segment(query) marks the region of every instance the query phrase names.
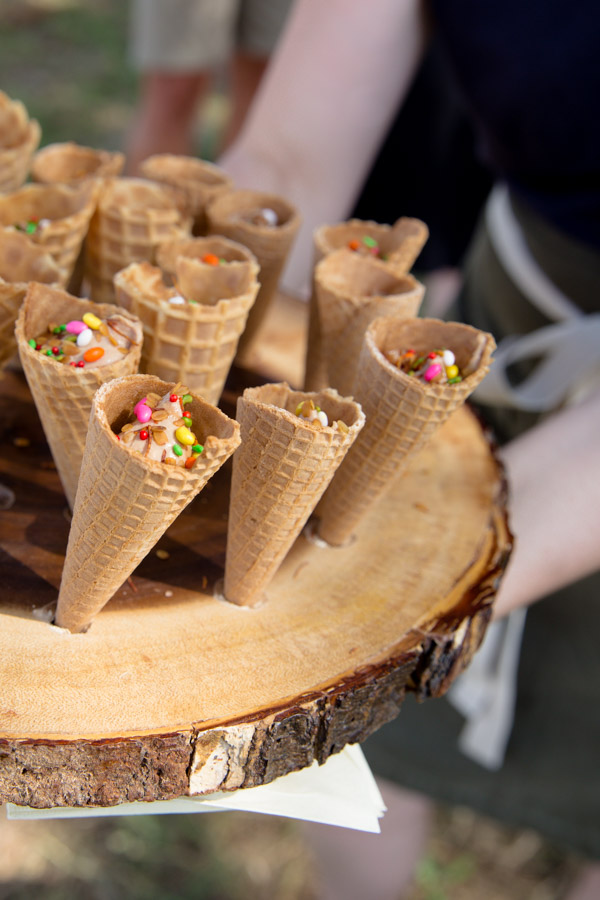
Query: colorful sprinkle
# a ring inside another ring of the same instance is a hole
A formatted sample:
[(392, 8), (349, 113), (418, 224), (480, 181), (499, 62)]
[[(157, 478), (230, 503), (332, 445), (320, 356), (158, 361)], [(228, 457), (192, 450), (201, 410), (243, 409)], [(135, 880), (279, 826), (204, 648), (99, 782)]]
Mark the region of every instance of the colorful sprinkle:
[(362, 239), (364, 245), (370, 248), (378, 248), (378, 242), (373, 238), (367, 235), (365, 235)]
[(135, 405), (134, 409), (134, 413), (139, 421), (143, 424), (149, 421), (152, 417), (153, 411), (147, 404), (147, 398), (144, 398)]
[(86, 351), (83, 358), (87, 362), (91, 363), (97, 361), (103, 357), (105, 352), (103, 348), (99, 347), (93, 347)]
[(196, 454), (200, 454), (202, 453), (204, 448), (203, 445), (199, 444), (194, 444), (192, 447), (192, 452)]
[(423, 374), (423, 379), (427, 382), (431, 381), (442, 374), (442, 366), (438, 363), (431, 363)]
[(142, 440), (148, 440), (149, 434), (147, 430), (146, 429), (142, 429), (139, 433), (139, 438)]
[(29, 339), (28, 343), (30, 347), (31, 347), (34, 349), (38, 349), (38, 347), (37, 342), (33, 339)]
[(178, 395), (173, 393), (169, 397), (170, 402), (174, 403), (177, 402), (178, 398)]
[(82, 318), (84, 323), (90, 328), (94, 330), (98, 330), (102, 324), (101, 320), (94, 314), (90, 312), (85, 314)]
[(192, 395), (188, 394), (184, 394), (182, 398), (182, 403), (185, 404), (192, 402)]
[(219, 257), (212, 253), (208, 253), (203, 256), (202, 261), (209, 265), (215, 266), (219, 265)]
[(86, 328), (78, 334), (76, 341), (78, 347), (84, 347), (91, 343), (93, 339), (93, 332), (90, 328)]
[(72, 320), (66, 324), (66, 331), (72, 334), (78, 335), (79, 334), (86, 329), (87, 325), (83, 322), (78, 320)]
[(175, 430), (175, 436), (178, 442), (186, 446), (192, 446), (196, 441), (195, 435), (191, 432), (189, 428), (185, 426), (181, 426)]
[(348, 246), (350, 250), (357, 251), (360, 247), (360, 243), (357, 239), (353, 239), (348, 242)]
[(181, 447), (177, 444), (174, 444), (172, 448), (173, 452), (176, 456), (181, 456), (183, 455), (183, 451)]

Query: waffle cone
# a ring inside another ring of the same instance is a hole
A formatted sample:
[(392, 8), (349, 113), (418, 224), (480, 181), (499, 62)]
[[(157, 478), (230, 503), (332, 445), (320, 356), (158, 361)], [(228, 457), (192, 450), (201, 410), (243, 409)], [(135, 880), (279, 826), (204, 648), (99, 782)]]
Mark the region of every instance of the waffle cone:
[[(402, 319), (387, 317), (375, 320), (368, 328), (360, 355), (354, 393), (366, 413), (366, 426), (344, 461), (316, 513), (320, 518), (319, 535), (331, 545), (340, 545), (349, 540), (360, 520), (385, 491), (391, 481), (448, 417), (461, 406), (487, 373), (495, 345), (492, 336), (466, 325), (430, 319)], [(411, 347), (419, 352), (445, 346), (454, 352), (464, 380), (454, 385), (429, 383), (407, 375), (389, 362), (383, 354), (390, 349), (406, 349)]]
[(34, 156), (31, 168), (31, 177), (34, 182), (45, 184), (73, 184), (91, 177), (119, 176), (122, 171), (125, 163), (124, 153), (95, 149), (72, 142), (50, 144), (38, 151)]
[(156, 262), (166, 276), (172, 281), (176, 274), (176, 261), (181, 256), (202, 261), (205, 255), (212, 254), (228, 262), (245, 262), (255, 264), (258, 274), (258, 263), (253, 253), (246, 247), (239, 243), (217, 235), (205, 237), (189, 238), (167, 240), (160, 244), (156, 252)]
[(155, 262), (157, 245), (168, 239), (188, 236), (191, 226), (191, 220), (185, 196), (174, 188), (142, 179), (130, 178), (108, 178), (103, 181), (96, 212), (91, 221), (86, 246), (86, 274), (92, 298), (96, 301), (115, 302), (113, 279), (117, 272), (134, 262), (142, 261)]
[(100, 385), (119, 376), (130, 374), (137, 371), (141, 349), (141, 324), (126, 312), (110, 305), (94, 306), (94, 312), (102, 318), (119, 313), (130, 317), (139, 330), (140, 342), (119, 360), (109, 365), (79, 369), (59, 364), (54, 360), (42, 355), (29, 346), (28, 340), (44, 332), (49, 323), (79, 319), (90, 310), (91, 302), (74, 297), (59, 289), (32, 282), (28, 287), (17, 321), (15, 332), (20, 358), (70, 507), (73, 508), (93, 396)]
[(5, 228), (34, 219), (49, 219), (49, 224), (26, 236), (31, 242), (51, 255), (60, 270), (60, 284), (64, 287), (71, 276), (96, 205), (98, 186), (95, 182), (89, 181), (78, 186), (58, 185), (28, 185), (10, 194), (0, 196), (0, 222)]
[[(366, 236), (375, 239), (386, 258), (385, 262), (378, 257), (367, 257), (390, 270), (398, 277), (408, 273), (419, 254), (428, 237), (428, 230), (426, 225), (418, 219), (402, 217), (393, 226), (355, 219), (332, 225), (323, 225), (316, 229), (313, 236), (315, 269), (323, 257), (347, 247), (351, 240), (360, 240)], [(309, 308), (309, 322), (305, 369), (305, 390), (317, 390), (328, 384), (328, 374), (321, 342), (321, 328), (317, 295), (313, 277), (313, 285)]]
[(7, 193), (15, 191), (22, 186), (26, 179), (30, 168), (32, 157), (39, 144), (41, 136), (41, 129), (37, 121), (29, 119), (27, 111), (21, 101), (13, 101), (4, 93), (0, 91), (0, 193)]
[(188, 200), (194, 221), (192, 230), (195, 235), (202, 235), (206, 233), (207, 225), (205, 210), (208, 203), (215, 197), (224, 192), (232, 189), (233, 185), (232, 179), (219, 167), (207, 161), (188, 156), (168, 154), (158, 154), (148, 158), (141, 163), (140, 172), (146, 178), (175, 187), (184, 192)]
[(151, 376), (134, 375), (113, 380), (102, 386), (94, 396), (77, 498), (75, 505), (58, 600), (56, 625), (80, 632), (110, 599), (179, 514), (194, 498), (239, 444), (239, 425), (219, 410), (196, 396), (187, 408), (192, 414), (195, 432), (205, 449), (191, 469), (166, 465), (144, 457), (116, 439), (115, 432), (132, 418), (134, 405), (150, 392), (163, 395), (175, 386)]
[(34, 281), (52, 284), (59, 283), (60, 272), (53, 260), (41, 247), (33, 244), (25, 234), (9, 229), (1, 229), (0, 234), (0, 368), (17, 352), (15, 333), (15, 324), (19, 310), (27, 288), (27, 282)]
[[(261, 600), (265, 589), (297, 537), (364, 423), (364, 417), (358, 404), (330, 390), (314, 394), (292, 391), (286, 383), (246, 389), (237, 404), (237, 418), (240, 423), (242, 443), (234, 458), (229, 514), (224, 591), (226, 598), (240, 605), (254, 605)], [(340, 419), (349, 427), (347, 433), (316, 428), (295, 414), (298, 403), (308, 398), (327, 412), (330, 422)]]
[(352, 393), (357, 364), (366, 329), (374, 319), (386, 315), (393, 315), (407, 318), (416, 316), (424, 293), (424, 287), (410, 275), (396, 275), (370, 258), (342, 249), (328, 255), (317, 265), (315, 272), (315, 285), (321, 333), (321, 347), (327, 375), (327, 383), (343, 394)]
[[(224, 193), (212, 200), (206, 210), (209, 233), (219, 234), (245, 245), (255, 255), (260, 267), (260, 289), (240, 343), (240, 350), (248, 345), (261, 324), (278, 285), (282, 270), (300, 225), (300, 216), (291, 204), (280, 196), (249, 190), (237, 190)], [(276, 212), (281, 224), (275, 227), (256, 225), (244, 220), (244, 215), (262, 208), (270, 208)]]
[[(141, 319), (144, 331), (141, 369), (165, 380), (182, 381), (209, 402), (216, 405), (220, 397), (250, 310), (258, 292), (257, 264), (248, 262), (232, 263), (226, 266), (211, 266), (189, 257), (179, 257), (175, 264), (177, 289), (165, 286), (161, 270), (147, 263), (134, 263), (114, 276), (117, 302)], [(187, 299), (196, 300), (195, 304), (172, 305), (167, 301), (176, 291)]]

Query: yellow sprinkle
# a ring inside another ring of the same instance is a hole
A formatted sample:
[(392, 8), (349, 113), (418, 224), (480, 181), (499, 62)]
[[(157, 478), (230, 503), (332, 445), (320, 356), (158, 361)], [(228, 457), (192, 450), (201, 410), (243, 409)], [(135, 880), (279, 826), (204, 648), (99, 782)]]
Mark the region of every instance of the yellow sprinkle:
[(82, 318), (83, 321), (90, 329), (97, 330), (99, 329), (102, 323), (98, 317), (92, 313), (85, 313)]
[(190, 430), (190, 429), (184, 426), (180, 426), (180, 427), (176, 429), (175, 434), (176, 440), (181, 444), (185, 445), (190, 446), (196, 443), (196, 438), (194, 434)]
[(459, 375), (459, 370), (458, 366), (454, 365), (453, 365), (446, 367), (446, 374), (448, 379), (453, 378)]

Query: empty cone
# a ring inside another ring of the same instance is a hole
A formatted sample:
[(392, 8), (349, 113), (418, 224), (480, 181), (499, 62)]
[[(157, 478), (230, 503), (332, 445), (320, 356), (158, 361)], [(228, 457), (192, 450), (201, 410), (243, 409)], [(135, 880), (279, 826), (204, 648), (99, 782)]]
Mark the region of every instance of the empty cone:
[[(32, 282), (28, 287), (18, 318), (15, 332), (21, 361), (70, 507), (74, 504), (93, 396), (100, 385), (119, 376), (136, 372), (140, 359), (142, 335), (141, 323), (129, 313), (111, 305), (99, 305), (71, 296), (63, 290)], [(105, 318), (118, 314), (130, 319), (137, 342), (118, 362), (98, 367), (73, 368), (41, 354), (31, 347), (28, 342), (43, 333), (51, 322), (59, 323), (79, 319), (92, 310), (98, 317)]]
[[(408, 273), (419, 254), (428, 237), (428, 227), (419, 219), (401, 217), (393, 226), (355, 219), (331, 225), (321, 225), (313, 234), (315, 268), (323, 257), (338, 250), (358, 246), (355, 252), (375, 260), (389, 268), (397, 277)], [(321, 330), (314, 278), (309, 310), (309, 323), (305, 370), (305, 390), (317, 390), (327, 384), (327, 372), (324, 354), (321, 345)]]
[[(240, 349), (248, 345), (263, 320), (271, 300), (277, 289), (282, 270), (300, 225), (300, 217), (294, 206), (280, 196), (249, 190), (234, 190), (222, 194), (211, 201), (206, 210), (209, 233), (219, 234), (245, 245), (252, 251), (260, 266), (260, 289), (240, 343)], [(271, 211), (276, 217), (277, 225), (257, 224), (255, 220), (260, 220), (262, 211)]]
[[(265, 589), (297, 537), (364, 423), (364, 417), (358, 404), (329, 390), (314, 394), (292, 391), (286, 383), (247, 389), (238, 400), (236, 416), (240, 424), (242, 443), (234, 458), (229, 514), (224, 590), (227, 599), (241, 605), (254, 605), (261, 600)], [(319, 428), (294, 413), (299, 404), (309, 399), (325, 411), (331, 424), (339, 419), (344, 425), (341, 430), (325, 427)]]
[[(209, 265), (188, 257), (179, 257), (175, 262), (175, 287), (167, 287), (160, 269), (147, 263), (134, 263), (114, 276), (117, 302), (141, 319), (144, 331), (141, 370), (166, 380), (181, 381), (210, 403), (218, 403), (242, 333), (258, 291), (257, 264), (250, 262), (235, 262), (225, 265)], [(176, 294), (188, 301), (175, 305), (168, 301)]]
[(205, 234), (207, 226), (205, 211), (206, 205), (219, 194), (232, 189), (233, 183), (231, 178), (219, 167), (207, 161), (183, 155), (165, 154), (158, 154), (145, 159), (140, 166), (140, 172), (146, 178), (173, 186), (183, 191), (187, 197), (194, 220), (192, 232), (196, 235)]
[(407, 318), (416, 316), (424, 294), (424, 287), (410, 275), (396, 275), (386, 267), (367, 257), (363, 257), (348, 250), (340, 250), (326, 256), (317, 266), (315, 272), (315, 291), (319, 315), (321, 338), (321, 350), (328, 384), (344, 395), (352, 392), (359, 355), (367, 327), (375, 318), (392, 314)]
[(96, 301), (114, 302), (114, 290), (113, 279), (116, 273), (133, 262), (142, 261), (155, 262), (157, 246), (167, 239), (189, 235), (191, 220), (185, 196), (182, 192), (162, 184), (135, 178), (109, 178), (103, 180), (95, 214), (91, 220), (86, 247), (86, 274), (92, 298)]
[(64, 287), (71, 276), (96, 205), (98, 186), (94, 181), (88, 181), (77, 186), (59, 185), (28, 185), (13, 193), (0, 196), (0, 224), (4, 227), (15, 226), (24, 230), (30, 222), (36, 227), (27, 236), (30, 241), (51, 255), (60, 270), (60, 283)]
[(77, 500), (75, 505), (58, 600), (56, 624), (74, 631), (81, 631), (110, 599), (179, 514), (194, 498), (239, 444), (239, 425), (219, 410), (197, 397), (186, 407), (193, 417), (195, 433), (205, 448), (192, 468), (172, 466), (144, 457), (116, 438), (116, 434), (124, 423), (132, 418), (134, 406), (149, 393), (163, 395), (175, 387), (152, 376), (135, 375), (116, 379), (100, 387), (93, 401)]
[(124, 153), (95, 149), (80, 145), (74, 142), (64, 142), (46, 145), (34, 155), (31, 170), (31, 177), (34, 182), (45, 184), (61, 183), (66, 184), (73, 184), (91, 177), (104, 177), (120, 175), (125, 163)]
[[(454, 410), (461, 406), (487, 373), (495, 345), (492, 336), (466, 325), (430, 319), (405, 320), (388, 317), (375, 320), (367, 330), (360, 357), (353, 393), (362, 406), (366, 417), (365, 428), (344, 461), (318, 508), (319, 535), (331, 545), (341, 545), (349, 540), (359, 522), (410, 460)], [(385, 352), (410, 349), (426, 354), (437, 347), (453, 350), (463, 380), (455, 384), (438, 384), (407, 375), (386, 359)]]
[(9, 229), (0, 229), (0, 368), (16, 353), (15, 325), (18, 313), (27, 288), (27, 282), (34, 281), (50, 284), (58, 284), (60, 277), (60, 272), (53, 260), (41, 247), (32, 243), (25, 234)]
[(41, 129), (38, 122), (30, 119), (24, 105), (19, 101), (13, 101), (4, 93), (0, 90), (0, 193), (6, 193), (15, 191), (25, 182), (30, 168), (32, 157), (39, 144), (41, 133)]

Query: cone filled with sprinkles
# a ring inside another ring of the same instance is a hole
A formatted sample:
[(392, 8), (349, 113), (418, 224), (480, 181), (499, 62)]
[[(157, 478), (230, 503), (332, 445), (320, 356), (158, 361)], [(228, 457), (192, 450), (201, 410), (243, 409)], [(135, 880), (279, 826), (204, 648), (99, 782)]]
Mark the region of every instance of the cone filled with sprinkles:
[(28, 287), (19, 314), (15, 331), (20, 358), (70, 507), (73, 508), (93, 396), (100, 385), (113, 378), (138, 372), (142, 340), (142, 323), (129, 312), (109, 304), (95, 304), (48, 285), (32, 282)]
[(178, 515), (194, 498), (240, 443), (240, 426), (215, 407), (187, 392), (186, 386), (164, 382), (155, 377), (138, 374), (116, 379), (100, 387), (94, 398), (57, 607), (56, 624), (75, 632), (83, 630), (110, 599)]
[(366, 417), (366, 425), (340, 467), (317, 509), (319, 536), (332, 545), (343, 545), (352, 537), (358, 524), (387, 489), (392, 480), (404, 471), (407, 464), (454, 411), (462, 405), (488, 372), (495, 343), (491, 335), (464, 324), (423, 318), (405, 319), (391, 316), (377, 319), (368, 327), (361, 351), (353, 393), (362, 406)]

